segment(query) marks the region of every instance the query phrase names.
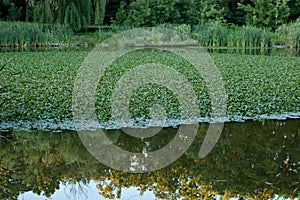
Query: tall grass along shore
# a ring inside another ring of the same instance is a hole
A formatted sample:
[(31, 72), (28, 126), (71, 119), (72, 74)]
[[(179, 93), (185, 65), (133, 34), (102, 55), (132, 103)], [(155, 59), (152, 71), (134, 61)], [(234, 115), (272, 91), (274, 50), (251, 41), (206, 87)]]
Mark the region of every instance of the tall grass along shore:
[[(198, 41), (200, 45), (204, 46), (221, 47), (257, 48), (284, 47), (300, 49), (300, 19), (299, 19), (292, 23), (283, 25), (273, 32), (268, 29), (259, 28), (251, 26), (231, 26), (224, 24), (213, 22), (205, 23), (191, 26), (184, 24), (162, 24), (157, 26), (177, 30)], [(18, 47), (65, 46), (71, 46), (78, 45), (93, 46), (118, 33), (133, 27), (108, 26), (95, 26), (91, 27), (92, 32), (73, 33), (72, 29), (64, 25), (57, 24), (53, 25), (19, 22), (6, 22), (0, 21), (0, 47)]]

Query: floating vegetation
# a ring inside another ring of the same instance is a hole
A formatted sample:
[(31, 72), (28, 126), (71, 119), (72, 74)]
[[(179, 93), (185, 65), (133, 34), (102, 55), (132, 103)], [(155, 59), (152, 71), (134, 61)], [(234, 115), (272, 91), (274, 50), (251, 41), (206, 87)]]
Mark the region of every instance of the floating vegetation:
[[(12, 89), (0, 95), (1, 101), (4, 97), (8, 100), (0, 107), (0, 127), (9, 127), (12, 121), (15, 125), (22, 122), (34, 124), (44, 122), (51, 124), (62, 124), (66, 121), (69, 129), (72, 124), (72, 96), (73, 86), (77, 71), (88, 52), (84, 51), (71, 51), (69, 52), (1, 53), (0, 63), (6, 62), (8, 66), (0, 76), (1, 84), (10, 85)], [(229, 54), (219, 54), (213, 53), (211, 56), (222, 75), (228, 97), (227, 116), (227, 121), (238, 121), (250, 119), (275, 118), (300, 118), (300, 57), (260, 56)], [(116, 60), (108, 69), (105, 76), (99, 81), (96, 108), (100, 123), (110, 124), (111, 116), (110, 98), (116, 81), (133, 66), (140, 65), (151, 62), (158, 62), (172, 67), (187, 78), (191, 84), (198, 97), (200, 114), (199, 121), (207, 121), (211, 111), (209, 97), (204, 83), (201, 77), (190, 64), (184, 61), (179, 57), (165, 51), (151, 50), (131, 52)], [(166, 111), (168, 119), (176, 121), (180, 116), (176, 97), (169, 90), (152, 84), (139, 88), (132, 96), (130, 102), (130, 111), (135, 119), (149, 119), (149, 109), (155, 103), (161, 105)], [(46, 126), (34, 126), (42, 129)]]

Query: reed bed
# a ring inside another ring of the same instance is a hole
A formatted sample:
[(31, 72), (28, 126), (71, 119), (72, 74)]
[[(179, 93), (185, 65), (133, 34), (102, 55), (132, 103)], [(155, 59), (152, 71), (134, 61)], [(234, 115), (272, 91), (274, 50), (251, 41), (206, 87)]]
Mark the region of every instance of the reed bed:
[(53, 46), (70, 43), (72, 36), (72, 30), (66, 26), (58, 24), (54, 25), (41, 24), (35, 23), (13, 22), (6, 22), (0, 21), (0, 46), (5, 47), (15, 47), (38, 46)]
[(299, 19), (292, 23), (284, 25), (278, 28), (275, 34), (276, 44), (294, 48), (300, 48), (300, 17)]
[[(296, 48), (300, 49), (300, 18), (298, 20), (292, 23), (280, 26), (275, 32), (270, 32), (269, 30), (250, 26), (231, 26), (219, 23), (206, 23), (190, 26), (192, 25), (180, 24), (163, 24), (157, 26), (159, 27), (172, 29), (180, 32), (198, 41), (202, 46), (221, 47), (257, 48), (267, 48), (275, 46)], [(33, 23), (15, 22), (6, 22), (0, 21), (0, 47), (32, 47), (63, 46), (70, 46), (85, 44), (83, 45), (93, 46), (97, 43), (101, 43), (106, 39), (120, 32), (131, 29), (133, 27), (105, 26), (94, 27), (96, 32), (79, 33), (79, 35), (74, 35), (71, 29), (66, 26), (57, 24), (53, 25)]]
[(225, 46), (230, 47), (253, 48), (285, 47), (292, 48), (300, 49), (300, 18), (294, 22), (280, 26), (275, 32), (272, 32), (267, 29), (264, 29), (251, 26), (244, 26), (240, 27), (236, 26), (230, 26), (223, 24), (213, 23), (199, 24), (193, 27), (192, 31), (190, 32), (190, 36), (198, 41), (203, 46)]
[(249, 47), (258, 48), (271, 47), (272, 45), (271, 33), (264, 29), (249, 26), (237, 27), (232, 27), (226, 26), (222, 24), (216, 23), (207, 23), (205, 24), (200, 24), (195, 26), (191, 32), (191, 36), (199, 42), (203, 46), (217, 46), (240, 47), (244, 47), (242, 48)]
[(225, 46), (227, 45), (228, 29), (228, 28), (220, 24), (216, 23), (207, 23), (203, 24), (199, 24), (193, 27), (193, 29), (191, 33), (191, 35), (194, 39), (198, 40), (201, 45), (204, 46)]
[(229, 34), (227, 39), (228, 41), (228, 46), (233, 47), (248, 47), (259, 48), (270, 47), (272, 46), (271, 33), (264, 29), (262, 29), (250, 26), (244, 26), (236, 29)]

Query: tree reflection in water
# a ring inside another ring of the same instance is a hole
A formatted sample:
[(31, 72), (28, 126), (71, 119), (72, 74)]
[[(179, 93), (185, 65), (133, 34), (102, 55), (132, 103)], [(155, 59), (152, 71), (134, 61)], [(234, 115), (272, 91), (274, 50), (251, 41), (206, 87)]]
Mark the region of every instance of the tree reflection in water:
[[(97, 188), (102, 196), (108, 198), (118, 198), (126, 187), (138, 187), (141, 193), (151, 190), (157, 198), (166, 199), (175, 199), (183, 196), (189, 199), (211, 199), (215, 195), (221, 195), (224, 199), (236, 196), (250, 197), (258, 199), (264, 199), (272, 197), (276, 194), (287, 197), (298, 197), (300, 193), (300, 119), (281, 121), (271, 120), (260, 122), (227, 123), (217, 144), (211, 153), (203, 159), (198, 159), (198, 152), (209, 124), (200, 124), (197, 136), (189, 150), (179, 159), (169, 166), (155, 172), (140, 174), (131, 174), (110, 169), (102, 164), (90, 155), (82, 144), (76, 132), (68, 131), (57, 132), (37, 131), (26, 132), (22, 131), (1, 132), (0, 171), (0, 199), (14, 199), (26, 191), (31, 191), (37, 194), (44, 193), (48, 198), (59, 188), (61, 183), (79, 183), (88, 184), (91, 179), (98, 182)], [(176, 128), (165, 128), (157, 135), (143, 140), (131, 137), (118, 130), (111, 130), (106, 132), (118, 147), (140, 153), (147, 143), (147, 151), (153, 151), (160, 148), (168, 143), (176, 133)], [(75, 192), (80, 188), (75, 187)]]

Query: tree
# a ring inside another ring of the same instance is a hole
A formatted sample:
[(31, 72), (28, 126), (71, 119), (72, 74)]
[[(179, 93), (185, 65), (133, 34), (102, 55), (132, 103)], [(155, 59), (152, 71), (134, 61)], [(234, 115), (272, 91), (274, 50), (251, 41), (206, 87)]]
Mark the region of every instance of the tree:
[(92, 8), (92, 4), (91, 0), (78, 0), (74, 1), (68, 0), (69, 1), (63, 0), (43, 0), (38, 2), (37, 6), (35, 8), (35, 21), (46, 23), (52, 23), (52, 24), (56, 23), (67, 24), (76, 31), (87, 28), (87, 27), (91, 22), (91, 17), (93, 12)]
[(238, 3), (239, 9), (243, 10), (247, 12), (246, 17), (246, 22), (247, 24), (262, 28), (267, 27), (273, 30), (274, 30), (279, 26), (286, 22), (287, 18), (288, 17), (290, 12), (290, 8), (288, 6), (288, 1), (290, 0), (252, 0), (250, 4), (245, 5), (245, 4)]
[(2, 15), (1, 19), (2, 18), (4, 20), (13, 21), (17, 21), (21, 20), (22, 16), (22, 6), (19, 4), (22, 2), (10, 0), (3, 0), (1, 1), (0, 2), (0, 15)]
[(176, 2), (175, 0), (174, 11), (172, 15), (171, 14), (172, 20), (172, 22), (178, 24), (198, 24), (199, 22), (199, 14), (200, 14), (196, 7), (194, 0), (177, 0)]
[(116, 23), (119, 24), (124, 24), (125, 21), (127, 17), (128, 13), (128, 9), (125, 9), (129, 6), (123, 1), (121, 1), (120, 4), (120, 6), (117, 13), (116, 14)]
[(291, 21), (293, 21), (300, 17), (300, 1), (298, 0), (289, 0), (288, 4), (290, 9), (290, 14), (288, 18), (289, 23)]
[(117, 14), (116, 13), (116, 18), (119, 24), (123, 23), (127, 25), (140, 26), (154, 26), (160, 24), (168, 23), (181, 24), (194, 24), (198, 23), (198, 12), (195, 7), (194, 0), (175, 0), (177, 1), (171, 0), (137, 0), (132, 2), (128, 5), (127, 3), (123, 1), (119, 10)]
[(225, 22), (224, 15), (224, 7), (221, 7), (221, 3), (220, 0), (196, 0), (195, 3), (195, 4), (198, 9), (200, 13), (200, 23), (213, 22)]
[(125, 1), (115, 0), (109, 0), (107, 4), (106, 3), (105, 11), (104, 24), (109, 24), (116, 23), (116, 14), (121, 6), (124, 2)]
[(252, 1), (250, 0), (222, 0), (221, 5), (223, 9), (224, 7), (224, 19), (225, 19), (227, 23), (231, 24), (240, 25), (244, 25), (246, 24), (245, 20), (246, 21), (245, 17), (246, 13), (245, 11), (238, 8), (238, 3), (248, 4)]
[(104, 20), (105, 14), (106, 9), (105, 11), (106, 4), (108, 3), (108, 0), (94, 0), (95, 11), (94, 12), (94, 24), (97, 25), (102, 25)]
[(25, 0), (26, 5), (25, 8), (25, 21), (28, 22), (29, 22), (30, 8), (33, 8), (35, 3), (35, 0)]
[[(149, 26), (149, 16), (151, 15), (151, 11), (149, 7), (149, 1), (147, 0), (139, 0), (132, 2), (130, 5), (130, 9), (128, 15), (125, 20), (124, 23), (125, 25), (138, 26)], [(123, 10), (122, 12), (124, 12)]]

